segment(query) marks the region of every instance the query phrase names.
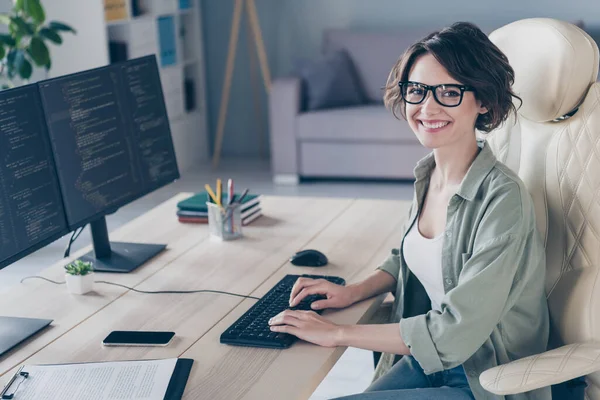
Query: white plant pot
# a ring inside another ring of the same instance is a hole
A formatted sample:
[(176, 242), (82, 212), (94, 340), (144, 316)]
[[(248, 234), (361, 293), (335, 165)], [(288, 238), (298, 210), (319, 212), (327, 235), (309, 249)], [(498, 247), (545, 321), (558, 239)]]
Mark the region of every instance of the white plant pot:
[(91, 273), (83, 276), (79, 275), (75, 275), (65, 274), (66, 278), (66, 282), (68, 289), (70, 293), (82, 295), (87, 293), (93, 290), (94, 279), (94, 275), (95, 274)]

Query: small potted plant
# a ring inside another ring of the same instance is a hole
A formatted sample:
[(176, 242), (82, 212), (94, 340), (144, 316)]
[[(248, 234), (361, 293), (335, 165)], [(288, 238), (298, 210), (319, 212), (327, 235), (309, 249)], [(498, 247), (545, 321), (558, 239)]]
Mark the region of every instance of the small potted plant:
[(79, 260), (76, 260), (64, 267), (66, 272), (65, 276), (66, 278), (66, 283), (69, 291), (74, 294), (85, 294), (93, 290), (94, 277), (92, 263)]

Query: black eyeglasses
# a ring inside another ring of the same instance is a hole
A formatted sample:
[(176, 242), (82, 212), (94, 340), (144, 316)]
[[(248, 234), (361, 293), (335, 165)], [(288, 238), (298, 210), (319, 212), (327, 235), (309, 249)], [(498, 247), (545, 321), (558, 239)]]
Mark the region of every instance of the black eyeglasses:
[(418, 82), (408, 81), (403, 82), (399, 82), (399, 85), (402, 97), (405, 102), (412, 104), (420, 104), (426, 99), (428, 91), (432, 91), (434, 98), (438, 104), (447, 107), (456, 107), (460, 105), (465, 91), (475, 91), (475, 89), (469, 86), (454, 84), (443, 84), (432, 86), (426, 85)]

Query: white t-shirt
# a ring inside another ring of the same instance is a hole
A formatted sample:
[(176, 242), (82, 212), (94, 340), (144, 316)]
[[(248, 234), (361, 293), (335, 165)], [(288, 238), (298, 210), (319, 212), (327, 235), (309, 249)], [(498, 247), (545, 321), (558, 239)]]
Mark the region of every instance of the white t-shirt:
[(442, 251), (444, 234), (443, 233), (432, 239), (424, 237), (420, 232), (418, 228), (418, 218), (406, 235), (403, 246), (403, 252), (406, 263), (410, 270), (419, 280), (429, 296), (433, 310), (441, 311), (441, 303), (445, 294), (442, 273)]

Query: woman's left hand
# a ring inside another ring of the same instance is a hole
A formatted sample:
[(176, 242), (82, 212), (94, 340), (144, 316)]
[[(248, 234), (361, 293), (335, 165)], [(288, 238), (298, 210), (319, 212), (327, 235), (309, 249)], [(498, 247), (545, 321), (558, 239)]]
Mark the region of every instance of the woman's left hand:
[(339, 338), (341, 331), (341, 326), (335, 324), (322, 317), (313, 311), (285, 310), (271, 319), (269, 323), (272, 332), (281, 332), (291, 334), (303, 340), (325, 347), (334, 347), (338, 346)]

